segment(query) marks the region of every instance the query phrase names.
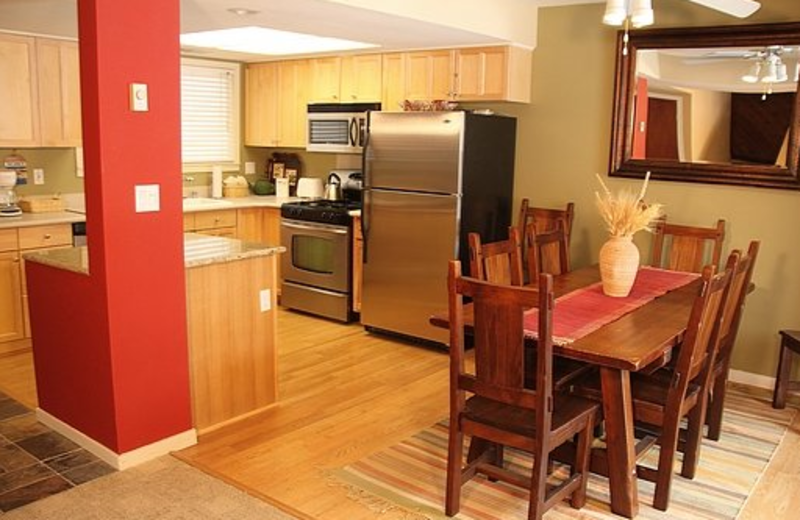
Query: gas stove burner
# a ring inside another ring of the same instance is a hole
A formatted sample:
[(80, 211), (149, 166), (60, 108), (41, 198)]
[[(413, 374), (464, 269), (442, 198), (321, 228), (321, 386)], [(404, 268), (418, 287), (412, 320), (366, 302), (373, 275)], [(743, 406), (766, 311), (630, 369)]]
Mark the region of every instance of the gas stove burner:
[(348, 212), (361, 209), (361, 202), (342, 200), (337, 201), (323, 200), (303, 201), (286, 203), (281, 206), (281, 217), (303, 221), (317, 222), (345, 226), (350, 225), (352, 219)]

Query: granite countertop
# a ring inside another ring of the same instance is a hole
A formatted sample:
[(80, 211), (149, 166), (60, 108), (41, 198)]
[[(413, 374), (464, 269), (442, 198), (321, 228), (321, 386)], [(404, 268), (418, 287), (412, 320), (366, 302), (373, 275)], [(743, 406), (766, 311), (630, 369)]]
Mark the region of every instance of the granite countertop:
[[(268, 256), (285, 252), (285, 248), (278, 246), (271, 246), (223, 237), (218, 237), (187, 232), (184, 236), (184, 260), (186, 269), (210, 264), (236, 261), (259, 256)], [(45, 250), (24, 254), (24, 260), (34, 262), (82, 274), (89, 274), (89, 258), (87, 246)]]
[[(232, 209), (255, 208), (259, 207), (266, 208), (279, 208), (283, 203), (304, 200), (308, 199), (295, 197), (283, 198), (273, 196), (250, 196), (246, 197), (217, 199), (201, 198), (205, 202), (193, 207), (184, 208), (184, 213)], [(69, 209), (59, 212), (35, 213), (24, 213), (20, 216), (14, 217), (0, 217), (0, 229), (36, 226), (67, 223), (85, 222), (85, 211), (81, 209)]]

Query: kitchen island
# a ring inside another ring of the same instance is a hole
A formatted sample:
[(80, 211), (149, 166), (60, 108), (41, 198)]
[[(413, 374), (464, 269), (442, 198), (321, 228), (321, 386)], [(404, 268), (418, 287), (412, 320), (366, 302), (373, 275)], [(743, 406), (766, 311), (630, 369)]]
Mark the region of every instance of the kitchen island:
[[(184, 254), (186, 270), (187, 322), (193, 425), (198, 433), (202, 434), (272, 406), (277, 400), (276, 331), (276, 270), (278, 255), (284, 251), (282, 247), (241, 241), (236, 239), (187, 233), (184, 240)], [(25, 254), (25, 260), (81, 274), (89, 274), (89, 256), (87, 247), (73, 247)], [(38, 364), (40, 359), (34, 343), (34, 352)]]

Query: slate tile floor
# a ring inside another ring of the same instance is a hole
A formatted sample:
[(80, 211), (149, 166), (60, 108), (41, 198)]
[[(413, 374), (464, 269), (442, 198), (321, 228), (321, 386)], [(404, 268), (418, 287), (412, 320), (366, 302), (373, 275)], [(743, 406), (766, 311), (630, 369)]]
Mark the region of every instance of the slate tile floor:
[(113, 468), (76, 444), (38, 422), (33, 411), (0, 392), (0, 517), (6, 512), (113, 472)]

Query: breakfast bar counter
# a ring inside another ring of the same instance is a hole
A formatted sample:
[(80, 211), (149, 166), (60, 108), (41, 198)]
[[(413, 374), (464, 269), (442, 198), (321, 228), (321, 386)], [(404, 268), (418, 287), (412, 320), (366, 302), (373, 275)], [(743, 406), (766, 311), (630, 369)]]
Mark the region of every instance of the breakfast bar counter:
[[(187, 321), (174, 326), (187, 328), (193, 424), (198, 433), (202, 434), (263, 410), (277, 403), (276, 319), (277, 261), (284, 247), (247, 242), (229, 238), (187, 233), (184, 237), (184, 247)], [(89, 250), (86, 246), (47, 250), (24, 255), (24, 260), (89, 276)]]

